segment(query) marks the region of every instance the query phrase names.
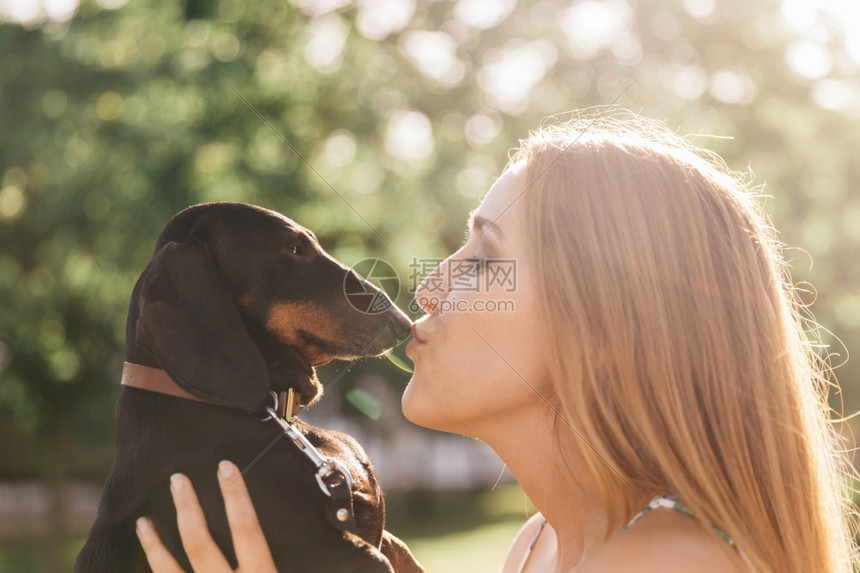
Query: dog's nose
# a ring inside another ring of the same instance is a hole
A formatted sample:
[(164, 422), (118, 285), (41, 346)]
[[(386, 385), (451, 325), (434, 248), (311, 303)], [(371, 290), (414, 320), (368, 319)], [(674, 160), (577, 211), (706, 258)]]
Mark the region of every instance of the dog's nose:
[(393, 335), (397, 337), (398, 341), (405, 339), (410, 333), (412, 321), (400, 308), (393, 304), (388, 311), (388, 325), (391, 330)]

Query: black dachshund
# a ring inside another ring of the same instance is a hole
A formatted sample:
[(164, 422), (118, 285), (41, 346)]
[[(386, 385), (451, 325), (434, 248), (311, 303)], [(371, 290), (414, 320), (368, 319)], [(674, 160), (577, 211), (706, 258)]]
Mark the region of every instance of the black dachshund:
[[(150, 571), (135, 534), (135, 519), (141, 515), (151, 518), (162, 541), (188, 571), (192, 570), (180, 542), (168, 477), (178, 471), (191, 477), (213, 537), (233, 566), (237, 566), (216, 473), (218, 461), (228, 458), (244, 470), (283, 432), (273, 420), (263, 421), (274, 394), (295, 390), (304, 406), (313, 403), (323, 391), (313, 368), (333, 359), (378, 355), (406, 338), (411, 322), (380, 290), (324, 252), (313, 233), (278, 213), (242, 203), (214, 203), (192, 206), (173, 217), (158, 238), (153, 259), (141, 275), (132, 294), (126, 328), (126, 372), (116, 411), (116, 456), (101, 499), (98, 516), (74, 569), (78, 572)], [(279, 572), (375, 572), (424, 571), (403, 543), (384, 530), (384, 498), (370, 461), (353, 437), (314, 427), (296, 418), (295, 427), (323, 458), (335, 459), (348, 478), (333, 471), (323, 480), (314, 462), (286, 437), (277, 441), (244, 475)], [(333, 484), (346, 491), (346, 508), (338, 513), (325, 486)], [(167, 385), (161, 388), (138, 383), (148, 377)]]

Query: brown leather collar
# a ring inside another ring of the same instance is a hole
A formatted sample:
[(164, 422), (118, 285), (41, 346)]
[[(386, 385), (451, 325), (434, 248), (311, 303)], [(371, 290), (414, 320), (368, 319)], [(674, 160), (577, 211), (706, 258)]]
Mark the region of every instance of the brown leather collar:
[[(159, 369), (136, 364), (124, 361), (121, 384), (125, 386), (163, 394), (204, 403), (225, 406), (208, 400), (203, 399), (184, 390), (172, 379), (166, 371)], [(301, 400), (301, 396), (296, 393), (283, 391), (278, 393), (276, 405), (280, 415), (289, 421), (298, 413)]]
[(213, 404), (213, 402), (200, 398), (184, 390), (163, 370), (127, 362), (124, 362), (121, 384), (126, 386), (205, 403)]

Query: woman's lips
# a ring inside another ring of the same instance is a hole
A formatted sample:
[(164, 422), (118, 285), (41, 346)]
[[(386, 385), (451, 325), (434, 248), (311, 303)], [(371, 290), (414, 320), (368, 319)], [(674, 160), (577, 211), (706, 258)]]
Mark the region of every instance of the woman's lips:
[(417, 323), (413, 323), (410, 330), (412, 335), (413, 339), (422, 344), (426, 342), (426, 341), (418, 330)]
[(412, 350), (427, 343), (426, 335), (433, 332), (435, 328), (429, 325), (426, 319), (417, 321), (413, 324), (410, 330), (412, 335), (412, 340), (410, 340), (405, 349), (406, 354), (409, 355)]
[(414, 339), (416, 339), (420, 343), (426, 343), (435, 331), (437, 326), (435, 322), (439, 318), (431, 317), (430, 315), (426, 315), (413, 323), (411, 329), (411, 333)]

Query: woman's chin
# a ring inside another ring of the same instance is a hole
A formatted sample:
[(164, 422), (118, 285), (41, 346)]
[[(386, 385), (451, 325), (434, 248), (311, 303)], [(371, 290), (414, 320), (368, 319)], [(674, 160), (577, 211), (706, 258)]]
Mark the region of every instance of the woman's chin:
[(416, 419), (416, 415), (419, 411), (416, 407), (414, 394), (415, 376), (414, 373), (412, 377), (409, 381), (403, 393), (401, 400), (401, 406), (404, 416), (413, 423), (421, 425)]
[(439, 429), (434, 422), (438, 422), (437, 417), (433, 415), (433, 409), (438, 401), (428, 400), (429, 397), (419, 388), (422, 382), (414, 373), (402, 395), (401, 405), (404, 416), (411, 422), (417, 425), (434, 429)]

